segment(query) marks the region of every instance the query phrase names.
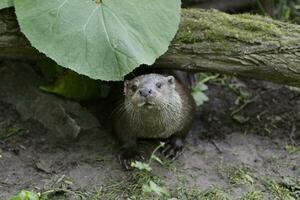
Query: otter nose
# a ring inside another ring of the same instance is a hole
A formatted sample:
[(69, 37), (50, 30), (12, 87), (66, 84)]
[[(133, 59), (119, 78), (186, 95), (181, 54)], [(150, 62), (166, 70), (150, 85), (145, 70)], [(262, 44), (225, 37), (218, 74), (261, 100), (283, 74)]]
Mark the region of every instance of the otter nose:
[(140, 97), (141, 96), (146, 97), (152, 94), (152, 90), (151, 89), (147, 89), (146, 88), (139, 90)]

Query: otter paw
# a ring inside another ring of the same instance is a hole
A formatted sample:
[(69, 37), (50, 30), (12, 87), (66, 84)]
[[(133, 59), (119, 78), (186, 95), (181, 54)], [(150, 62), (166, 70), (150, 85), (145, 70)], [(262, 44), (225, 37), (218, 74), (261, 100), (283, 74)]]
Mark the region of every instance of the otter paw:
[(119, 161), (120, 163), (123, 168), (123, 169), (127, 170), (131, 170), (133, 169), (131, 164), (132, 162), (140, 160), (144, 160), (143, 156), (138, 152), (137, 151), (131, 152), (122, 151), (119, 155)]
[(183, 141), (180, 139), (173, 139), (175, 140), (170, 140), (170, 141), (166, 143), (164, 147), (162, 147), (162, 154), (167, 158), (173, 160), (175, 160), (182, 154), (183, 150)]

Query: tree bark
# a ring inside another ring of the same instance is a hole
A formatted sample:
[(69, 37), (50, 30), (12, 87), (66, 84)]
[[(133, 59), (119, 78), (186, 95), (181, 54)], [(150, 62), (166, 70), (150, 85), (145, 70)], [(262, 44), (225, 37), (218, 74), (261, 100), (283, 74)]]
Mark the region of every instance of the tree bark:
[[(246, 14), (240, 15), (230, 15), (214, 10), (207, 11), (199, 9), (182, 9), (182, 20), (177, 34), (166, 53), (157, 60), (155, 66), (162, 68), (170, 68), (190, 71), (195, 72), (208, 71), (238, 75), (271, 81), (284, 84), (296, 86), (300, 86), (300, 26), (277, 21), (264, 17)], [(5, 9), (0, 12), (0, 58), (21, 59), (37, 59), (44, 56), (31, 47), (29, 43), (20, 32), (12, 9)]]

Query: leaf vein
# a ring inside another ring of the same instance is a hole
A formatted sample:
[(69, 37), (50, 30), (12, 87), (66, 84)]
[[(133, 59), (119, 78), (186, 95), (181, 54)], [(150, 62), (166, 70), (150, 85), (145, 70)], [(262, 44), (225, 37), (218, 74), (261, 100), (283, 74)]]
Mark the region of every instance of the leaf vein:
[[(113, 47), (110, 39), (108, 34), (107, 27), (105, 21), (104, 12), (103, 5), (102, 5), (101, 4), (101, 8), (102, 12), (101, 13), (103, 25), (105, 33), (105, 35), (110, 46), (114, 53), (115, 57), (117, 61), (117, 63), (119, 63), (119, 59), (116, 53), (116, 51), (114, 47)], [(120, 69), (118, 65), (117, 68), (119, 72), (119, 77), (122, 76), (121, 70)], [(103, 4), (103, 1), (102, 3)]]
[(84, 25), (82, 31), (83, 29), (83, 36), (85, 43), (85, 58), (91, 72), (93, 68), (89, 62), (88, 55), (88, 41), (87, 41), (88, 39), (86, 33), (86, 29), (89, 24), (91, 20), (93, 15), (95, 14), (97, 9), (99, 9), (99, 6), (97, 6), (91, 13), (88, 18), (86, 23)]

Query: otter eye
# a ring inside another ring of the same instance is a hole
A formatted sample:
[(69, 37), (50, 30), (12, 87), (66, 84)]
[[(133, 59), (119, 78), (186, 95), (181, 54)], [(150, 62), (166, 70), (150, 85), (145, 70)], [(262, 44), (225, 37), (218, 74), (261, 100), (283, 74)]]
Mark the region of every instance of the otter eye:
[(131, 90), (135, 92), (137, 90), (137, 86), (136, 85), (132, 85), (131, 88)]
[(159, 83), (156, 83), (157, 88), (161, 88), (162, 87), (162, 83), (158, 82)]

